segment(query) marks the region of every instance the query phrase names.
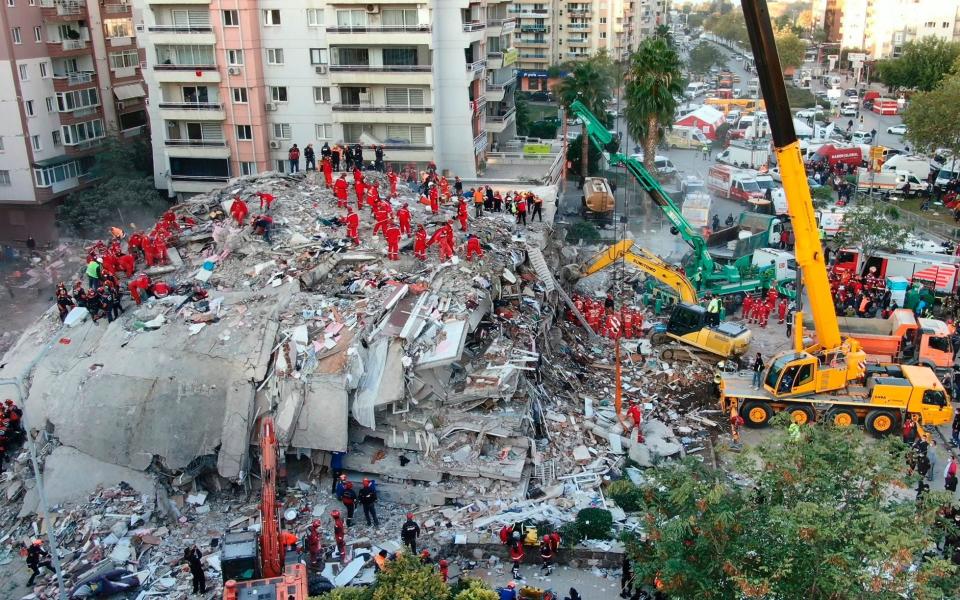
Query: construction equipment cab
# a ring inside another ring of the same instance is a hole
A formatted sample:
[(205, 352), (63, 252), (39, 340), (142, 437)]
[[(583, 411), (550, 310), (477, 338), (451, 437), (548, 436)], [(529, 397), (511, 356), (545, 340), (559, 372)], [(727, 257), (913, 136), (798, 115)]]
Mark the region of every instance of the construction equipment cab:
[(583, 193), (581, 200), (581, 217), (593, 219), (611, 219), (615, 208), (615, 199), (611, 185), (605, 178), (593, 177), (584, 178)]
[[(705, 307), (693, 304), (679, 303), (674, 305), (665, 332), (653, 334), (651, 340), (654, 345), (660, 345), (675, 340), (703, 351), (725, 358), (738, 357), (746, 353), (752, 338), (752, 332), (742, 325), (730, 322), (723, 322), (714, 326), (709, 326), (709, 315)], [(668, 348), (661, 351), (660, 357), (670, 361), (676, 353)]]

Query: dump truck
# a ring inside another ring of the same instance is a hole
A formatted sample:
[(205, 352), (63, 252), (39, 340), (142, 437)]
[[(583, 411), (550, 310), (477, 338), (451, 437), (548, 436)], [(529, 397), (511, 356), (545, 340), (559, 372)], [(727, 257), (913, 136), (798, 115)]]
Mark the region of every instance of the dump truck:
[(606, 178), (588, 177), (584, 179), (583, 194), (581, 198), (581, 216), (588, 219), (607, 220), (612, 219), (616, 203), (612, 188)]
[[(954, 363), (952, 337), (953, 333), (945, 322), (937, 319), (916, 318), (912, 310), (906, 309), (897, 309), (886, 319), (876, 318), (838, 317), (841, 332), (859, 341), (867, 356), (868, 361), (879, 363), (898, 362), (923, 365), (936, 369), (951, 369)], [(812, 321), (805, 321), (804, 327), (812, 327)]]
[(708, 236), (707, 241), (710, 254), (716, 258), (732, 261), (742, 257), (751, 255), (756, 249), (773, 246), (779, 243), (784, 224), (777, 216), (748, 212), (741, 212), (737, 223), (730, 227), (719, 230)]

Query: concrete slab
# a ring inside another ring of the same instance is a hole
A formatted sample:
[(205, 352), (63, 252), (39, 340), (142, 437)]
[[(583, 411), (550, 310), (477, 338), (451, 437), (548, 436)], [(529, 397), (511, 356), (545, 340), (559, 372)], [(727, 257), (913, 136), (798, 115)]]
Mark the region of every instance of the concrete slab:
[(304, 382), (305, 388), (304, 401), (292, 440), (291, 445), (298, 448), (343, 452), (347, 450), (348, 440), (348, 408), (349, 402), (346, 377), (342, 374), (313, 375)]
[(153, 495), (155, 483), (152, 477), (139, 471), (107, 463), (67, 446), (58, 446), (45, 461), (44, 470), (44, 490), (49, 505), (86, 501), (89, 495), (95, 491), (98, 486), (109, 487), (118, 485), (122, 480), (142, 494)]

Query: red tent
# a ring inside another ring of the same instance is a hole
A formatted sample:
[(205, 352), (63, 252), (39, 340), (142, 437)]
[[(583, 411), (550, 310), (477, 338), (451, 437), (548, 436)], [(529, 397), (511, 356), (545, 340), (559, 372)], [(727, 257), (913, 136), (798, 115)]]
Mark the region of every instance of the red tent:
[(692, 127), (701, 131), (708, 139), (712, 140), (716, 139), (716, 129), (725, 122), (723, 113), (710, 105), (704, 105), (677, 120), (673, 125), (680, 126)]

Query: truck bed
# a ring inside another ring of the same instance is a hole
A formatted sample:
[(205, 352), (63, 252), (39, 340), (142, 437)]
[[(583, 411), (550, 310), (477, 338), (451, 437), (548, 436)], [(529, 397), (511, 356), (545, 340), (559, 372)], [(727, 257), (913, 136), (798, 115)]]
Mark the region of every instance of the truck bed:
[(754, 389), (752, 385), (752, 373), (744, 372), (722, 375), (726, 395), (743, 399), (753, 399), (769, 401), (788, 401), (792, 400), (834, 403), (865, 403), (869, 395), (867, 388), (863, 386), (850, 386), (842, 393), (821, 395), (816, 397), (802, 396), (791, 399), (776, 399), (763, 388)]

